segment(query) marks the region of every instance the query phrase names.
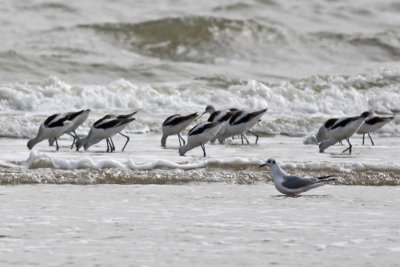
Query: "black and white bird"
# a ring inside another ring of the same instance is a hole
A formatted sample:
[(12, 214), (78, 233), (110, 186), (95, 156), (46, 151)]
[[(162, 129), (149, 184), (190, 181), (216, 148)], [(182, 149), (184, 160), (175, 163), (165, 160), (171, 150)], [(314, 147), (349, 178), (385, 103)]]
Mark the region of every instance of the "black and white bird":
[(104, 139), (106, 139), (107, 145), (107, 152), (113, 152), (115, 149), (115, 147), (111, 137), (117, 134), (124, 136), (127, 140), (122, 150), (123, 152), (130, 139), (127, 135), (122, 134), (121, 131), (131, 122), (136, 119), (131, 117), (137, 112), (133, 112), (133, 113), (125, 115), (112, 115), (114, 114), (107, 115), (95, 122), (91, 128), (88, 135), (84, 138), (77, 140), (76, 145), (76, 149), (77, 151), (83, 146), (86, 151), (90, 146), (91, 146), (99, 142)]
[[(86, 121), (89, 115), (90, 109), (85, 109), (87, 110), (83, 110), (76, 112), (72, 112), (66, 113), (67, 119), (72, 120), (71, 127), (67, 129), (64, 133), (69, 134), (72, 138), (73, 136), (73, 142), (71, 146), (71, 150), (72, 149), (77, 139), (79, 138), (75, 131), (78, 127)], [(49, 144), (51, 147), (55, 141), (55, 137), (48, 138)]]
[(388, 123), (394, 119), (394, 116), (388, 117), (382, 117), (374, 115), (371, 115), (365, 120), (363, 125), (361, 126), (357, 132), (358, 134), (362, 134), (363, 136), (363, 140), (362, 144), (364, 145), (365, 134), (369, 134), (368, 135), (372, 144), (373, 146), (374, 144), (374, 143), (370, 134), (372, 132), (381, 128)]
[[(237, 135), (240, 135), (246, 139), (247, 143), (249, 143), (247, 139), (244, 135), (245, 132), (248, 132), (254, 135), (256, 138), (255, 144), (257, 144), (259, 136), (250, 130), (255, 125), (258, 123), (261, 117), (267, 110), (267, 109), (257, 111), (253, 112), (238, 111), (233, 114), (230, 119), (228, 124), (226, 125), (225, 130), (222, 134), (218, 136), (218, 141), (222, 144), (226, 138)], [(243, 144), (243, 139), (242, 142)]]
[(205, 145), (208, 141), (218, 133), (222, 125), (222, 123), (218, 122), (205, 122), (197, 125), (190, 130), (188, 134), (187, 140), (187, 144), (179, 148), (179, 152), (180, 156), (182, 156), (188, 151), (200, 145), (203, 150), (203, 154), (204, 158), (206, 156)]
[(29, 140), (27, 144), (28, 148), (32, 149), (35, 145), (43, 140), (50, 138), (54, 138), (56, 143), (56, 150), (59, 150), (59, 146), (58, 143), (57, 138), (61, 135), (68, 129), (70, 128), (73, 122), (72, 122), (67, 114), (53, 114), (46, 119), (40, 126), (36, 137)]
[(231, 108), (227, 110), (215, 110), (215, 108), (211, 105), (207, 105), (204, 113), (202, 114), (209, 113), (210, 115), (208, 119), (208, 122), (219, 122), (223, 123), (219, 132), (212, 138), (210, 140), (211, 143), (214, 143), (218, 136), (224, 133), (230, 119), (238, 110), (234, 108)]
[(335, 180), (332, 175), (312, 178), (304, 178), (290, 175), (283, 171), (275, 160), (272, 158), (267, 160), (264, 164), (260, 165), (260, 167), (266, 166), (270, 167), (272, 171), (274, 184), (277, 190), (282, 193), (288, 196), (294, 196), (325, 184), (329, 181)]
[(193, 113), (185, 116), (179, 115), (181, 114), (176, 114), (169, 117), (163, 122), (162, 127), (162, 132), (163, 132), (161, 140), (161, 144), (164, 148), (166, 145), (166, 141), (168, 136), (177, 134), (180, 146), (185, 145), (185, 141), (181, 135), (180, 134), (181, 130), (182, 131), (189, 125), (197, 118), (197, 113)]
[(316, 138), (319, 143), (320, 141), (319, 147), (321, 154), (324, 150), (340, 141), (346, 140), (350, 146), (341, 153), (348, 151), (351, 155), (352, 147), (349, 139), (353, 134), (357, 132), (367, 117), (371, 115), (371, 112), (363, 112), (361, 115), (353, 117), (346, 117), (338, 119), (335, 118), (327, 120), (324, 124), (319, 130)]

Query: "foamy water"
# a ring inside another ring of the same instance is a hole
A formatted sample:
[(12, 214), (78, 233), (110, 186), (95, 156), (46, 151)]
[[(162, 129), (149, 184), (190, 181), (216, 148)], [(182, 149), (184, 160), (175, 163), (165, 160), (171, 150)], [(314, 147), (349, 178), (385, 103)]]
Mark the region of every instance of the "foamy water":
[[(227, 144), (206, 145), (207, 157), (203, 158), (201, 147), (190, 150), (185, 157), (179, 156), (177, 136), (167, 139), (167, 150), (160, 146), (160, 135), (150, 134), (131, 135), (131, 140), (124, 152), (120, 151), (125, 141), (124, 137), (114, 139), (117, 148), (115, 153), (106, 153), (106, 142), (100, 142), (86, 151), (77, 152), (68, 148), (71, 140), (67, 138), (60, 140), (60, 150), (56, 152), (54, 147), (48, 147), (47, 142), (39, 143), (32, 152), (26, 149), (26, 139), (2, 139), (0, 146), (9, 152), (0, 156), (0, 165), (3, 169), (0, 179), (1, 184), (46, 183), (99, 184), (103, 183), (142, 184), (177, 184), (191, 182), (257, 183), (261, 181), (268, 182), (272, 181), (271, 172), (266, 169), (259, 169), (259, 165), (269, 158), (276, 158), (288, 172), (309, 177), (334, 174), (337, 178), (336, 184), (375, 185), (399, 185), (400, 166), (398, 138), (376, 137), (376, 146), (367, 145), (361, 146), (361, 136), (352, 139), (353, 151), (351, 155), (341, 153), (345, 146), (333, 146), (324, 153), (320, 153), (317, 145), (303, 145), (303, 138), (285, 137), (260, 137), (258, 145), (241, 145), (240, 140), (228, 140)], [(254, 138), (249, 140), (254, 143)]]

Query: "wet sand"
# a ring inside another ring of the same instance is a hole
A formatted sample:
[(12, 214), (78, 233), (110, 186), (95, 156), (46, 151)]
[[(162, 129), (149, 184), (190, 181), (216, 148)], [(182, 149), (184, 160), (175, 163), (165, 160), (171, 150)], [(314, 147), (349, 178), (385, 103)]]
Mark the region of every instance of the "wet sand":
[(178, 266), (264, 266), (268, 265), (289, 266), (378, 266), (398, 266), (400, 247), (399, 213), (400, 197), (400, 187), (332, 186), (328, 185), (309, 192), (298, 198), (287, 198), (279, 195), (272, 184), (235, 185), (222, 183), (192, 183), (183, 185), (105, 185), (85, 186), (63, 185), (25, 185), (0, 187), (0, 265), (89, 265)]

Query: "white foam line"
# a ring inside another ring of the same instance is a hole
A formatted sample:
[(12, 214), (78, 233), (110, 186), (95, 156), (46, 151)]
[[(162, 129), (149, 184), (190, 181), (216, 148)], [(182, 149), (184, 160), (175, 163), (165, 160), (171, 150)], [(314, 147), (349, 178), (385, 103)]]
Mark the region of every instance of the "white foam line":
[[(27, 160), (20, 165), (16, 165), (8, 162), (0, 161), (0, 167), (15, 168), (31, 168), (37, 160), (47, 160), (49, 164), (45, 164), (45, 166), (51, 165), (56, 169), (77, 169), (88, 168), (94, 169), (113, 168), (139, 170), (145, 170), (160, 169), (164, 168), (169, 169), (177, 169), (186, 170), (204, 168), (214, 165), (221, 166), (229, 166), (252, 165), (257, 166), (265, 162), (260, 159), (252, 159), (238, 158), (240, 157), (229, 159), (199, 159), (199, 161), (188, 163), (178, 163), (160, 159), (147, 163), (136, 163), (133, 159), (129, 159), (125, 162), (121, 162), (113, 159), (109, 159), (96, 161), (91, 158), (86, 157), (78, 160), (56, 159), (53, 154), (41, 153), (35, 150), (32, 150)], [(383, 165), (379, 164), (379, 165), (360, 163), (346, 164), (314, 163), (283, 163), (282, 166), (292, 170), (298, 168), (316, 170), (327, 168), (336, 170), (341, 173), (348, 173), (354, 171), (361, 171), (367, 169), (381, 170), (385, 171), (394, 170), (400, 170), (400, 166), (391, 164)]]

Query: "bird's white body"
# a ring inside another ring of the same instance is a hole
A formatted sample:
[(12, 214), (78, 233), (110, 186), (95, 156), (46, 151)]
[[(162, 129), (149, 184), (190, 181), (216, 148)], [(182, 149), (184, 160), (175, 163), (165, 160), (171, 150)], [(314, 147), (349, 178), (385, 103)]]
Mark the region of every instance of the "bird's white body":
[[(74, 132), (77, 128), (87, 120), (90, 112), (90, 109), (86, 109), (88, 110), (85, 110), (80, 114), (72, 119), (71, 122), (70, 127), (67, 129), (61, 134)], [(54, 136), (53, 138), (49, 138), (49, 145), (52, 146), (55, 140)], [(74, 113), (72, 113), (72, 112), (64, 114), (67, 116)]]
[[(320, 129), (319, 133), (317, 135), (317, 139), (320, 143), (319, 147), (321, 153), (327, 148), (345, 139), (348, 140), (353, 134), (357, 132), (367, 117), (371, 113), (365, 112), (359, 116), (355, 117), (349, 117), (338, 119), (328, 128), (326, 128), (323, 130)], [(350, 148), (351, 153), (351, 145), (349, 142)], [(320, 137), (323, 136), (323, 138)]]
[(221, 126), (220, 129), (216, 135), (212, 138), (210, 140), (211, 143), (214, 143), (216, 139), (220, 136), (224, 134), (229, 123), (229, 121), (232, 116), (238, 110), (234, 109), (230, 109), (226, 110), (218, 111), (213, 111), (217, 113), (214, 117), (212, 113), (208, 121), (211, 122), (221, 122)]
[(39, 129), (36, 137), (29, 140), (27, 145), (29, 149), (32, 149), (34, 145), (35, 145), (43, 140), (50, 138), (57, 138), (61, 135), (68, 129), (72, 126), (72, 121), (68, 120), (66, 116), (66, 114), (55, 114), (49, 117), (48, 117), (46, 121), (42, 123), (39, 127)]
[[(232, 117), (226, 125), (224, 126), (223, 133), (218, 136), (218, 142), (223, 143), (226, 138), (233, 136), (242, 134), (249, 130), (257, 124), (261, 117), (266, 111), (266, 109), (260, 111), (251, 113), (246, 112), (242, 111), (239, 111), (235, 114)], [(247, 120), (242, 120), (247, 117), (249, 119)], [(254, 114), (253, 116), (250, 114)]]
[[(77, 141), (77, 151), (82, 145), (86, 151), (90, 146), (91, 146), (99, 142), (104, 139), (111, 137), (122, 131), (130, 122), (134, 120), (134, 118), (128, 118), (120, 119), (116, 116), (108, 115), (94, 124), (91, 128), (88, 135), (84, 138)], [(105, 126), (108, 124), (115, 124), (110, 127)]]
[[(188, 151), (198, 146), (202, 146), (205, 144), (218, 133), (222, 125), (222, 123), (214, 122), (204, 122), (206, 123), (201, 123), (197, 125), (193, 128), (190, 131), (187, 138), (187, 144), (179, 148), (179, 154), (182, 156)], [(204, 153), (205, 155), (205, 150)]]
[(377, 130), (381, 128), (388, 123), (394, 119), (394, 117), (387, 117), (369, 116), (358, 130), (357, 133), (360, 134), (366, 134)]
[(164, 148), (165, 146), (167, 137), (171, 135), (179, 134), (194, 121), (197, 117), (197, 112), (186, 116), (182, 116), (178, 114), (171, 116), (165, 120), (162, 126), (162, 133), (161, 143)]

